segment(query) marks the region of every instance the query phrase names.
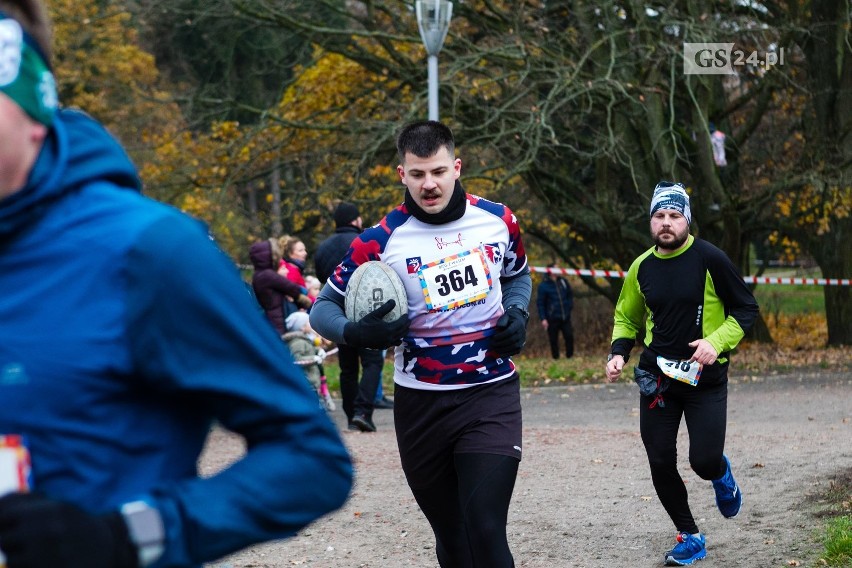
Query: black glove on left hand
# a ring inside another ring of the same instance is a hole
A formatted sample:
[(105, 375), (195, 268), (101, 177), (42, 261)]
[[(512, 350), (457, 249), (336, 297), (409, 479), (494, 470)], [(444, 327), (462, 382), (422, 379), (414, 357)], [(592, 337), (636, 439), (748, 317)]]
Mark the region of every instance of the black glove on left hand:
[(526, 330), (527, 318), (523, 311), (516, 307), (511, 307), (501, 316), (496, 325), (496, 333), (492, 336), (491, 343), (491, 349), (501, 357), (508, 357), (519, 353), (525, 344), (526, 338)]
[(99, 516), (86, 512), (72, 504), (52, 500), (38, 494), (28, 493), (13, 493), (0, 498), (0, 548), (6, 557), (6, 566), (12, 568), (138, 568), (138, 552), (131, 540), (124, 519), (118, 511)]
[(389, 322), (384, 321), (384, 316), (390, 313), (396, 305), (395, 299), (390, 299), (376, 309), (366, 315), (357, 322), (346, 322), (344, 329), (344, 340), (347, 345), (354, 348), (385, 349), (400, 343), (402, 338), (407, 332), (411, 323), (406, 314), (397, 319)]

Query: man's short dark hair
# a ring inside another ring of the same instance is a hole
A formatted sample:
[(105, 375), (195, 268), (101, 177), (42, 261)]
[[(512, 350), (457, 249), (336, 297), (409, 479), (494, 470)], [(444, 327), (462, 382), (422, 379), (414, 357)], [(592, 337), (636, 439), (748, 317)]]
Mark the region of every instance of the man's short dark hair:
[(448, 126), (436, 121), (419, 121), (408, 124), (402, 128), (397, 137), (396, 145), (400, 162), (404, 164), (406, 152), (422, 158), (427, 158), (436, 154), (442, 147), (446, 147), (451, 156), (454, 154), (455, 145), (453, 133)]

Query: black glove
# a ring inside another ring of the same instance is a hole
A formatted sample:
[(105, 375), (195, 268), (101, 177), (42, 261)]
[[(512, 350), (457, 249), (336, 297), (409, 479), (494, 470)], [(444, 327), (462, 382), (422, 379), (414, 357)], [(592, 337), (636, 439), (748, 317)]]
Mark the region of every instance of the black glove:
[(348, 322), (344, 329), (344, 339), (346, 344), (354, 348), (386, 349), (394, 345), (399, 345), (403, 336), (407, 333), (411, 323), (406, 314), (396, 320), (389, 322), (384, 321), (383, 317), (392, 311), (396, 304), (395, 300), (390, 299), (381, 306), (368, 314), (356, 322)]
[(528, 316), (520, 309), (514, 306), (507, 309), (498, 321), (496, 325), (496, 332), (491, 339), (491, 350), (501, 357), (508, 357), (519, 353), (525, 344), (526, 338), (526, 327)]
[(93, 515), (69, 503), (55, 501), (35, 493), (13, 493), (0, 498), (0, 549), (6, 557), (6, 566), (12, 568), (138, 568), (138, 550), (130, 539), (127, 527), (121, 514), (117, 512), (101, 515)]

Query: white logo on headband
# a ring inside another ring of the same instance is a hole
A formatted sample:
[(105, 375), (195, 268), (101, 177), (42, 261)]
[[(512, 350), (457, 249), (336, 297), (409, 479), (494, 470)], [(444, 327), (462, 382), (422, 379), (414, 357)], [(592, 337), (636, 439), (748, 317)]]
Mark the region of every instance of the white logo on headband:
[(672, 184), (669, 182), (662, 182), (655, 187), (649, 214), (653, 216), (656, 211), (660, 209), (674, 210), (680, 212), (686, 218), (687, 222), (691, 224), (691, 212), (689, 196), (686, 191), (684, 186), (678, 183)]
[(58, 100), (57, 89), (54, 77), (49, 71), (43, 71), (39, 85), (39, 92), (42, 99), (42, 106), (47, 110), (57, 109), (59, 104)]
[(18, 76), (20, 68), (22, 56), (23, 32), (19, 23), (11, 19), (0, 20), (0, 87), (8, 85), (15, 81)]

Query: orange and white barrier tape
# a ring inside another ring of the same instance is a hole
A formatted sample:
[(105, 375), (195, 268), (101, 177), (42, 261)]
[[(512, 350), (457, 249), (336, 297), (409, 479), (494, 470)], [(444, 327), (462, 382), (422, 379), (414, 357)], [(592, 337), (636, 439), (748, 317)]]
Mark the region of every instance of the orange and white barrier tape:
[[(748, 283), (754, 283), (788, 285), (809, 285), (832, 286), (848, 286), (852, 285), (852, 279), (779, 277), (768, 277), (744, 276), (744, 281)], [(624, 278), (627, 271), (615, 270), (589, 269), (558, 268), (540, 267), (529, 267), (532, 272), (598, 277), (613, 278)]]

